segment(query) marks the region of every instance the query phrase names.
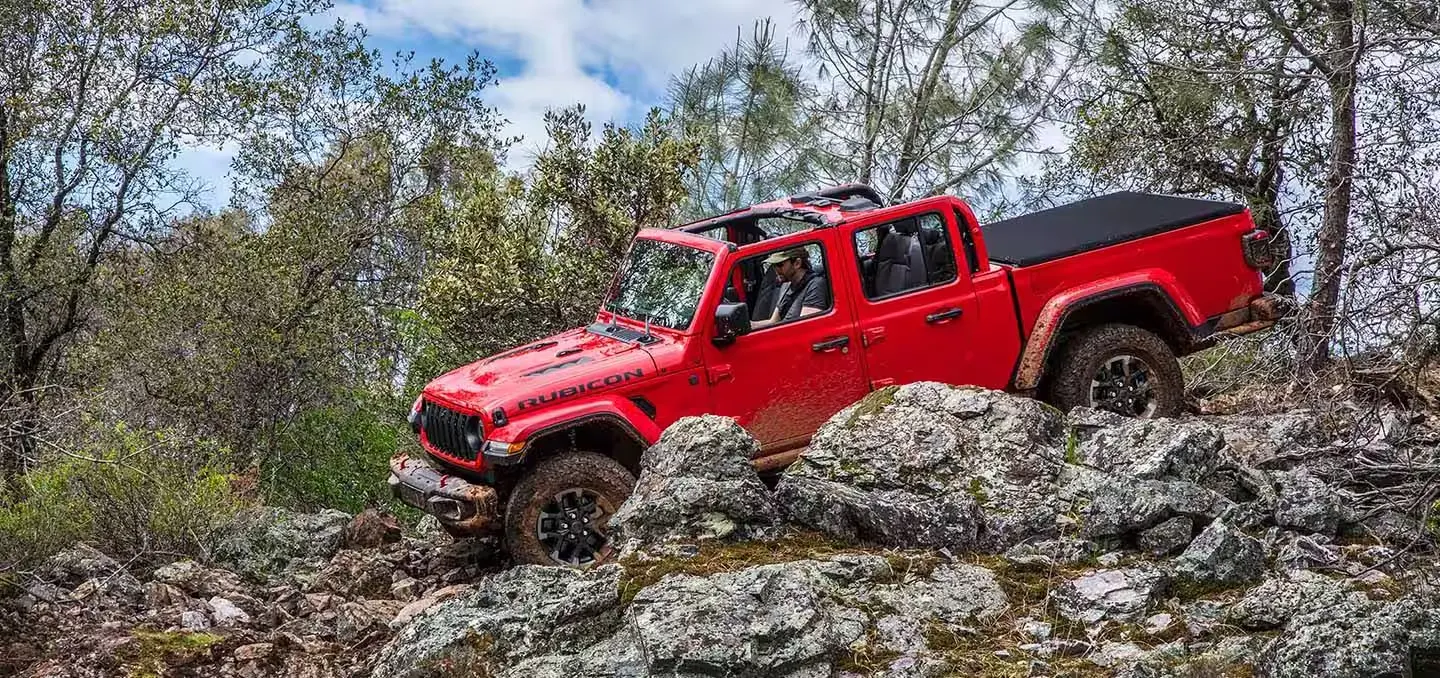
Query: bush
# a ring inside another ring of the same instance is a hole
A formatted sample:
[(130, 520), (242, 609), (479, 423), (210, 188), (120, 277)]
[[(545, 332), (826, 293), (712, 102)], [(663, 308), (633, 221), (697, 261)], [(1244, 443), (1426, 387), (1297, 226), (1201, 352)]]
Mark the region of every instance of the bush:
[(184, 441), (166, 433), (136, 431), (122, 425), (104, 429), (81, 451), (62, 455), (23, 477), (18, 496), (0, 500), (0, 568), (39, 560), (77, 541), (87, 541), (119, 559), (142, 558), (148, 554), (185, 555), (207, 560), (213, 547), (234, 524), (236, 515), (248, 503), (237, 490), (236, 477), (221, 471), (218, 462), (225, 457), (225, 450), (207, 444)]
[(266, 456), (261, 472), (261, 489), (267, 503), (303, 511), (333, 508), (356, 514), (368, 506), (389, 505), (391, 500), (386, 481), (389, 474), (388, 459), (411, 439), (403, 424), (405, 408), (386, 399), (357, 395), (352, 406), (331, 407), (305, 412), (276, 433), (274, 449)]

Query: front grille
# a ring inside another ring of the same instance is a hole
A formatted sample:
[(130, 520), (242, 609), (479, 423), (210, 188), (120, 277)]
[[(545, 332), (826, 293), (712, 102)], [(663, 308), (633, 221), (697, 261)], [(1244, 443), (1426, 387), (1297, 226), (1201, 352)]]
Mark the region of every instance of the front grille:
[(475, 426), (478, 435), (479, 421), (474, 418), (426, 400), (422, 405), (422, 426), (426, 441), (436, 451), (453, 458), (465, 461), (475, 461), (477, 453), (466, 443), (466, 431), (468, 427)]

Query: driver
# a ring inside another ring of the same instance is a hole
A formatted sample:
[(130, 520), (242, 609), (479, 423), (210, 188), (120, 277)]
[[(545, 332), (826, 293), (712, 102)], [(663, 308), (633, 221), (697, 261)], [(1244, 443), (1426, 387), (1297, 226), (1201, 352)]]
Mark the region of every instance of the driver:
[(760, 328), (820, 313), (829, 308), (828, 287), (824, 279), (811, 269), (808, 252), (803, 248), (794, 248), (776, 252), (768, 256), (763, 262), (766, 267), (773, 267), (778, 280), (783, 284), (779, 300), (770, 318), (754, 322), (753, 327)]

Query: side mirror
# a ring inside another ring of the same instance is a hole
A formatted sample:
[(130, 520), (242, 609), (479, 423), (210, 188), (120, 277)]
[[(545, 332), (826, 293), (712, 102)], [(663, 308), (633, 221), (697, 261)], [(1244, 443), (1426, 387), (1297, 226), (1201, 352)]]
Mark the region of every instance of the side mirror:
[(734, 342), (737, 337), (747, 333), (751, 330), (749, 311), (746, 303), (722, 303), (717, 307), (715, 317), (715, 336), (711, 339), (716, 346), (723, 346)]

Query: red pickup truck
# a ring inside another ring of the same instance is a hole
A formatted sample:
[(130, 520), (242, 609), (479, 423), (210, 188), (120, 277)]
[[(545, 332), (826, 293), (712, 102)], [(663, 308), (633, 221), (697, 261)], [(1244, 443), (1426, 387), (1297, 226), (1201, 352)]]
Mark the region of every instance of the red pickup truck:
[(794, 460), (823, 421), (875, 389), (922, 380), (975, 385), (1042, 397), (1063, 409), (1086, 404), (1140, 417), (1174, 416), (1182, 410), (1183, 378), (1176, 358), (1205, 348), (1221, 337), (1272, 326), (1282, 310), (1275, 298), (1262, 294), (1261, 270), (1268, 265), (1266, 241), (1242, 205), (1159, 195), (1122, 192), (982, 226), (964, 201), (945, 195), (888, 207), (869, 186), (851, 184), (762, 204), (672, 229), (640, 230), (593, 324), (515, 348), (444, 374), (425, 387), (409, 418), (426, 456), (392, 458), (390, 484), (399, 499), (436, 516), (453, 535), (501, 532), (512, 558), (525, 562), (587, 567), (610, 556), (606, 520), (628, 496), (638, 473), (640, 455), (668, 425), (683, 416), (710, 413), (733, 417), (760, 441), (757, 469), (774, 472)]

